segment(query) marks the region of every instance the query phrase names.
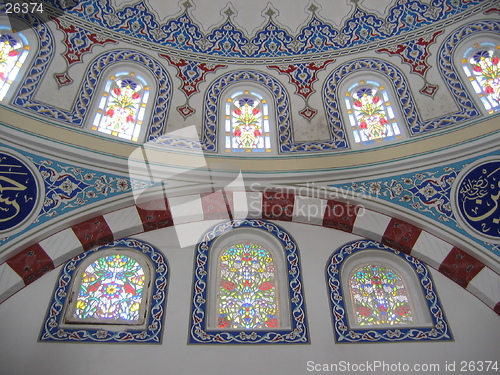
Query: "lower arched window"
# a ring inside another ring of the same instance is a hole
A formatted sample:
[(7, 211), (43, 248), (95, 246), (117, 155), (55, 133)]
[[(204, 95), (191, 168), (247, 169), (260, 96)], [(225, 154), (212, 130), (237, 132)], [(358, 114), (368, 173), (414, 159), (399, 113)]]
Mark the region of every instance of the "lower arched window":
[(372, 240), (358, 240), (343, 246), (332, 255), (327, 266), (327, 284), (329, 288), (331, 312), (333, 318), (336, 340), (341, 343), (356, 342), (443, 340), (452, 340), (451, 334), (438, 298), (432, 278), (425, 265), (416, 259)]
[(302, 290), (302, 281), (298, 248), (292, 237), (283, 229), (272, 223), (262, 220), (246, 219), (221, 223), (206, 232), (196, 249), (190, 333), (190, 343), (202, 344), (233, 343), (263, 344), (282, 343), (307, 343), (309, 336)]
[(85, 261), (80, 267), (75, 279), (70, 298), (71, 303), (68, 307), (65, 319), (66, 322), (89, 322), (111, 324), (140, 324), (144, 322), (146, 309), (148, 305), (151, 274), (151, 264), (137, 253), (121, 249), (110, 249), (98, 252)]
[(44, 324), (40, 338), (41, 341), (69, 341), (160, 343), (164, 317), (168, 271), (168, 265), (162, 254), (149, 244), (133, 239), (126, 238), (84, 253), (68, 261), (62, 268)]

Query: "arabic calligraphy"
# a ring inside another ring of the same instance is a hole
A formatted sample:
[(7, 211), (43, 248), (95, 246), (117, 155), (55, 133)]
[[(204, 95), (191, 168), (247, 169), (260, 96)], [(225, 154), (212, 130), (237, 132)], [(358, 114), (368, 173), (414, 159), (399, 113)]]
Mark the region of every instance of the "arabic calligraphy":
[(462, 217), (470, 227), (481, 234), (500, 239), (500, 161), (490, 161), (477, 166), (469, 171), (462, 180), (457, 190), (458, 208)]
[(37, 185), (35, 177), (29, 167), (22, 161), (16, 157), (5, 152), (0, 151), (0, 232), (12, 229), (24, 222), (25, 219), (30, 216), (35, 207), (37, 199)]

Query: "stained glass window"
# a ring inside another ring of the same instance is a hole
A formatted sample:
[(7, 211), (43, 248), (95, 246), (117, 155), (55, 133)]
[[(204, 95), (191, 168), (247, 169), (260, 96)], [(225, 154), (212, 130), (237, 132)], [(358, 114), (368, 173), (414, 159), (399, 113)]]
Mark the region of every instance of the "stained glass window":
[(225, 143), (227, 152), (271, 152), (271, 147), (270, 127), (269, 118), (269, 110), (267, 102), (261, 95), (255, 92), (245, 91), (237, 91), (226, 101), (225, 116)]
[(142, 319), (141, 315), (144, 309), (140, 307), (143, 300), (143, 290), (146, 280), (146, 276), (143, 269), (137, 260), (127, 255), (119, 254), (110, 254), (96, 259), (87, 267), (81, 276), (77, 297), (70, 320), (85, 321), (100, 321), (104, 320), (109, 324), (118, 323), (123, 324), (124, 322), (137, 323)]
[(133, 141), (138, 141), (149, 95), (149, 88), (145, 80), (136, 74), (129, 72), (119, 72), (109, 78), (105, 86), (104, 91), (99, 103), (96, 115), (91, 129), (114, 136)]
[(479, 97), (487, 111), (492, 113), (500, 109), (500, 45), (496, 45), (491, 43), (483, 43), (473, 47), (467, 51), (463, 60), (463, 68), (472, 85), (474, 90)]
[(221, 253), (219, 261), (219, 268), (218, 319), (218, 328), (241, 328), (246, 329), (280, 327), (277, 291), (276, 265), (271, 253), (262, 246), (256, 243), (238, 243), (229, 246)]
[(368, 144), (392, 139), (401, 138), (401, 133), (396, 118), (395, 114), (386, 89), (378, 83), (373, 81), (362, 81), (350, 87), (346, 94), (345, 101), (349, 120), (354, 137), (357, 144)]
[(352, 303), (357, 323), (362, 326), (368, 326), (384, 324), (395, 325), (413, 324), (414, 320), (408, 290), (402, 277), (393, 270), (382, 265), (372, 264), (368, 264), (355, 269), (351, 274), (349, 278), (349, 285)]
[(28, 43), (25, 37), (20, 33), (16, 33), (6, 27), (0, 26), (0, 101), (3, 100), (13, 82), (17, 76), (22, 66), (28, 55), (29, 49)]

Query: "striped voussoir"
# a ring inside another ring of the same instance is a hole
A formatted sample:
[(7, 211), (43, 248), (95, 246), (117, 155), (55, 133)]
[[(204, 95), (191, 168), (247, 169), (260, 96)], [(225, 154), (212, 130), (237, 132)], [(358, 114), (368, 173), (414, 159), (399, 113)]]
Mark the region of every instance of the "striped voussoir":
[(92, 248), (106, 244), (117, 239), (166, 227), (192, 222), (207, 220), (226, 220), (248, 218), (258, 218), (269, 220), (287, 221), (331, 228), (351, 233), (380, 242), (392, 248), (411, 255), (437, 270), (473, 294), (500, 315), (500, 275), (463, 250), (414, 225), (378, 212), (343, 202), (279, 192), (220, 191), (216, 192), (153, 200), (113, 211), (79, 223), (54, 234), (23, 250), (0, 265), (0, 302), (4, 300), (64, 262), (79, 254)]

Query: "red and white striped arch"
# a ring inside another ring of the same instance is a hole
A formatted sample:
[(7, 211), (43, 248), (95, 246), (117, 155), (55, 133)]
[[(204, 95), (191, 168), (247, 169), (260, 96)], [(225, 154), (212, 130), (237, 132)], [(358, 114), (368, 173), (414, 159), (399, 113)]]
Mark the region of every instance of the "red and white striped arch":
[[(119, 238), (185, 223), (207, 220), (223, 220), (248, 217), (268, 220), (287, 221), (326, 227), (351, 233), (374, 240), (413, 256), (434, 268), (473, 294), (500, 315), (500, 275), (465, 251), (410, 223), (375, 211), (339, 201), (303, 196), (290, 193), (268, 191), (260, 192), (219, 192), (151, 200), (141, 204), (128, 206), (73, 225), (42, 240), (18, 253), (0, 265), (0, 302), (4, 300), (64, 262), (81, 253), (97, 246), (101, 246)], [(307, 211), (299, 208), (307, 206)]]

